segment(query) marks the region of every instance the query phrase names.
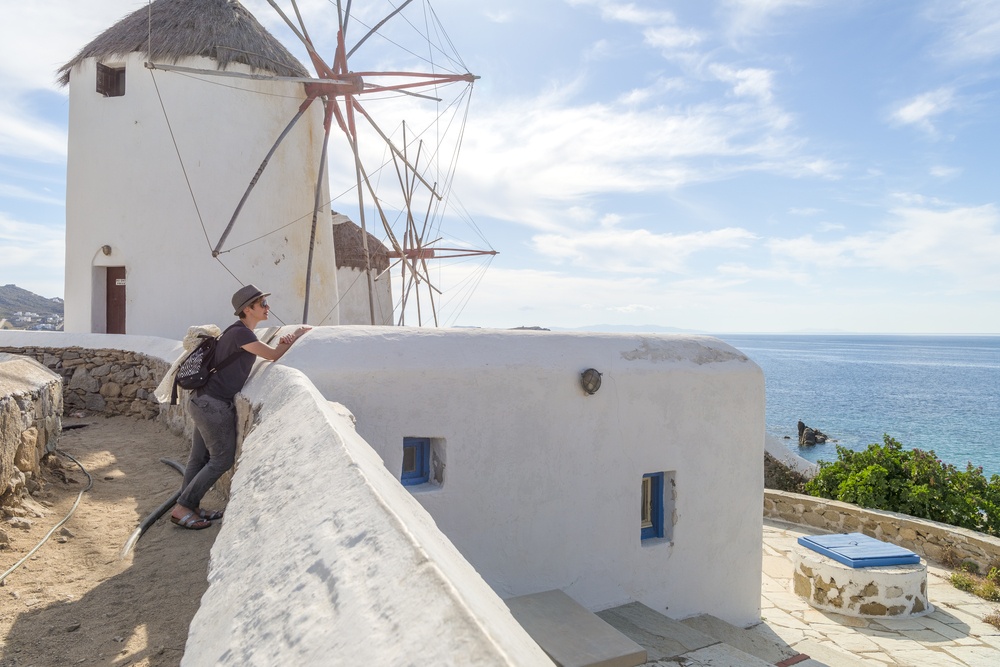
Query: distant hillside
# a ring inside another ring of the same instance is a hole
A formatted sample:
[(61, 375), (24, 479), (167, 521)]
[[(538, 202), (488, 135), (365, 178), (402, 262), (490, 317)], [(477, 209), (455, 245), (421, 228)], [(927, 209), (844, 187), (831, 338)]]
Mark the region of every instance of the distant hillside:
[(10, 319), (15, 312), (32, 312), (41, 315), (53, 315), (64, 316), (64, 301), (60, 298), (45, 298), (12, 284), (0, 286), (0, 318)]

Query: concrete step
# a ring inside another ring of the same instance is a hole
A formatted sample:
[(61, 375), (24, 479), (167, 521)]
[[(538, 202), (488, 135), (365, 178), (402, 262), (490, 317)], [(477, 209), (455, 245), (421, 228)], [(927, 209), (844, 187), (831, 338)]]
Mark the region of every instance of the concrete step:
[(635, 602), (598, 612), (597, 615), (617, 630), (645, 648), (650, 661), (674, 657), (718, 643), (716, 639), (673, 620), (638, 602)]
[(709, 615), (701, 615), (682, 620), (681, 624), (712, 637), (718, 641), (727, 644), (770, 663), (775, 664), (793, 658), (802, 652), (790, 646), (763, 624), (744, 629), (730, 624), (716, 617)]
[(504, 600), (517, 621), (554, 662), (562, 667), (633, 667), (644, 664), (647, 659), (647, 654), (643, 647), (622, 634), (561, 591), (552, 590)]
[(646, 648), (650, 663), (658, 662), (700, 665), (707, 667), (773, 667), (773, 663), (721, 642), (709, 634), (669, 618), (638, 602), (635, 602), (599, 612), (599, 616), (622, 633)]

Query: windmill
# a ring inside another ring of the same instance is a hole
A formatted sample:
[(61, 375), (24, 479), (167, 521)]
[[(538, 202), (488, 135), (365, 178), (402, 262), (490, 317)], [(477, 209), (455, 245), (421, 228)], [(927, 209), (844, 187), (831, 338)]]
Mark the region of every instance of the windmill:
[[(415, 305), (417, 324), (438, 323), (437, 300), (441, 293), (432, 278), (427, 260), (469, 257), (493, 257), (495, 250), (478, 250), (470, 244), (443, 247), (437, 230), (447, 206), (472, 86), (478, 78), (462, 66), (427, 0), (405, 0), (376, 20), (368, 21), (352, 10), (352, 0), (337, 0), (335, 7), (336, 42), (325, 58), (306, 25), (298, 2), (292, 0), (285, 6), (274, 0), (266, 0), (284, 24), (300, 42), (313, 66), (315, 76), (277, 76), (192, 68), (164, 63), (146, 62), (146, 68), (187, 75), (293, 81), (303, 84), (305, 99), (266, 152), (211, 252), (214, 258), (226, 252), (231, 232), (237, 227), (243, 209), (290, 132), (313, 105), (323, 106), (323, 133), (304, 282), (302, 322), (310, 322), (310, 294), (313, 277), (313, 256), (324, 205), (323, 194), (332, 136), (346, 140), (354, 184), (340, 197), (353, 193), (365, 244), (370, 220), (383, 233), (393, 263), (389, 270), (399, 275), (398, 324), (406, 324), (406, 312)], [(428, 47), (428, 55), (413, 59), (423, 62), (425, 69), (351, 69), (355, 62), (362, 61), (366, 48), (395, 22), (415, 28), (415, 21), (404, 13), (409, 8), (419, 6), (421, 20), (441, 39)], [(397, 100), (402, 96), (412, 103), (429, 103), (443, 108), (426, 127), (415, 130), (404, 123), (389, 131), (369, 108), (369, 101)], [(371, 269), (366, 272), (371, 323), (376, 322)], [(438, 144), (446, 129), (455, 137), (446, 156)], [(446, 103), (440, 91), (460, 86), (460, 92)], [(383, 159), (373, 159), (375, 148), (381, 148)], [(382, 181), (390, 181), (394, 187), (388, 189)]]

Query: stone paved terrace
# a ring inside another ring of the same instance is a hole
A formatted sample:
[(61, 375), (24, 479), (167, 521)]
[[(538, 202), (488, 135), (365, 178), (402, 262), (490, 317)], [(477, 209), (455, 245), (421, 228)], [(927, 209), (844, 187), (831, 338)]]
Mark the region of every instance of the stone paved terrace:
[(792, 552), (799, 536), (817, 534), (806, 527), (765, 520), (763, 546), (762, 615), (765, 624), (785, 642), (814, 660), (798, 663), (802, 666), (824, 664), (830, 667), (903, 665), (915, 667), (1000, 667), (1000, 629), (985, 623), (980, 619), (1000, 606), (954, 588), (949, 581), (950, 570), (928, 563), (928, 596), (935, 609), (932, 614), (910, 619), (861, 619), (815, 610), (791, 590)]

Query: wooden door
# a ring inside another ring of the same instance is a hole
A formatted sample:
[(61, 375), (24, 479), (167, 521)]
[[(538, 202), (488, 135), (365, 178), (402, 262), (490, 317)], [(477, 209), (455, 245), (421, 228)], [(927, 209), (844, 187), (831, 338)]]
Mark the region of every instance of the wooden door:
[(125, 327), (126, 321), (126, 276), (125, 267), (107, 267), (107, 283), (106, 300), (107, 308), (106, 333), (115, 333), (122, 334), (126, 333)]

